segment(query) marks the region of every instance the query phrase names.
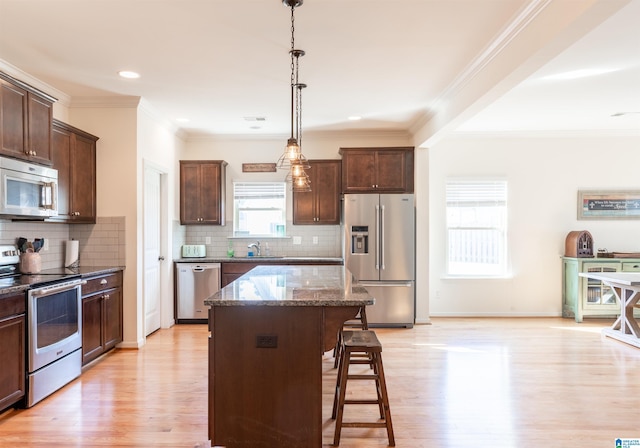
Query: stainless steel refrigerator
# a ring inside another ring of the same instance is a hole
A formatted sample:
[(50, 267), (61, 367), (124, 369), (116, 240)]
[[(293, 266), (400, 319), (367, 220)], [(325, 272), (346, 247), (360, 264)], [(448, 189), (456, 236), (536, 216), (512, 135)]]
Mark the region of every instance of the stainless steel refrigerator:
[(413, 194), (344, 194), (342, 227), (343, 239), (343, 253), (346, 266), (375, 299), (375, 304), (367, 308), (367, 320), (371, 326), (399, 326), (412, 327), (415, 321), (415, 207)]

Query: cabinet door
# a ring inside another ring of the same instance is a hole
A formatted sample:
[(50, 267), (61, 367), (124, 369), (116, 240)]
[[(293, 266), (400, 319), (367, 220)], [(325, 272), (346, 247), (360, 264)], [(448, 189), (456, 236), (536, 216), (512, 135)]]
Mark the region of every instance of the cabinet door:
[(180, 161), (180, 216), (181, 224), (199, 224), (224, 225), (225, 189), (224, 167), (227, 162), (219, 161)]
[(0, 79), (0, 151), (5, 155), (22, 158), (27, 158), (26, 153), (27, 147), (28, 93), (26, 90), (4, 81)]
[[(591, 309), (595, 309), (603, 311), (611, 311), (615, 312), (619, 311), (619, 305), (613, 289), (599, 280), (588, 278), (583, 282), (584, 288), (582, 298), (585, 310)], [(598, 273), (603, 273), (618, 272), (621, 267), (621, 263), (584, 263), (583, 268), (583, 272)]]
[(83, 364), (85, 364), (103, 353), (102, 324), (103, 317), (102, 302), (102, 293), (82, 298), (82, 352)]
[(108, 350), (112, 348), (117, 344), (122, 341), (123, 335), (122, 320), (123, 322), (122, 309), (122, 292), (121, 288), (118, 288), (106, 291), (103, 295), (103, 308), (104, 316), (103, 329), (104, 351)]
[(180, 216), (181, 224), (200, 224), (200, 186), (201, 182), (200, 178), (201, 174), (199, 163), (191, 163), (181, 162), (180, 169)]
[(200, 168), (201, 172), (200, 207), (201, 223), (210, 224), (221, 224), (221, 168), (220, 164), (202, 164)]
[(298, 225), (305, 224), (340, 224), (341, 161), (338, 160), (311, 160), (308, 172), (311, 183), (311, 192), (293, 192), (293, 223)]
[(71, 156), (71, 190), (70, 195), (73, 214), (73, 222), (78, 223), (95, 223), (96, 217), (96, 140), (74, 133), (72, 141), (73, 142)]
[(376, 151), (376, 167), (377, 177), (375, 182), (377, 191), (384, 192), (405, 192), (407, 188), (407, 181), (405, 169), (407, 152), (403, 150), (395, 151)]
[(326, 161), (320, 162), (316, 165), (314, 175), (314, 181), (312, 184), (312, 189), (316, 197), (316, 224), (340, 224), (340, 203), (341, 181), (341, 162), (337, 161)]
[(34, 162), (47, 164), (51, 164), (52, 126), (52, 103), (29, 92), (28, 99), (28, 154)]
[(350, 151), (343, 153), (342, 164), (342, 187), (344, 193), (358, 193), (375, 191), (376, 177), (376, 161), (375, 152), (366, 150)]
[(67, 220), (71, 219), (71, 188), (72, 184), (71, 175), (71, 145), (72, 133), (65, 129), (60, 128), (54, 125), (52, 135), (52, 167), (58, 170), (58, 215), (54, 220)]
[(2, 369), (0, 369), (0, 411), (18, 402), (25, 394), (25, 317), (24, 314), (18, 316), (0, 320), (0, 357), (2, 361)]

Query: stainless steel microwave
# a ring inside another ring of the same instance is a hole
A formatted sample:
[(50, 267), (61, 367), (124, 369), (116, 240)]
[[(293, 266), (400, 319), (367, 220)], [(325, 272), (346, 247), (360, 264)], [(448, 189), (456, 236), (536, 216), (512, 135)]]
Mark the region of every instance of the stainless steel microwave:
[(19, 217), (29, 217), (44, 218), (57, 216), (58, 192), (58, 173), (55, 169), (10, 158), (0, 157), (0, 215)]

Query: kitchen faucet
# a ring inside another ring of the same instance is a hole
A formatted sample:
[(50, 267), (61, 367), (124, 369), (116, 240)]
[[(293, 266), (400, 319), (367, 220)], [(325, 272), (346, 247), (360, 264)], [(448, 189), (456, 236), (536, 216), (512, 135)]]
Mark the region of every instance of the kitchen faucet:
[(260, 243), (261, 242), (257, 241), (253, 243), (252, 243), (247, 246), (249, 250), (250, 249), (254, 247), (256, 256), (260, 256), (261, 254), (261, 250)]

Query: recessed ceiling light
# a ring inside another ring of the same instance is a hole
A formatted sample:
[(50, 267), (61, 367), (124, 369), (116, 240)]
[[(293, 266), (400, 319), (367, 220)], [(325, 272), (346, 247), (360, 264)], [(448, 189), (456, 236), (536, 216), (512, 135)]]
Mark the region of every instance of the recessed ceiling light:
[(135, 79), (140, 78), (140, 74), (136, 73), (138, 72), (128, 71), (119, 71), (118, 73), (121, 77), (129, 79)]
[(353, 121), (358, 121), (362, 119), (362, 117), (360, 116), (350, 116), (349, 115), (348, 120)]

